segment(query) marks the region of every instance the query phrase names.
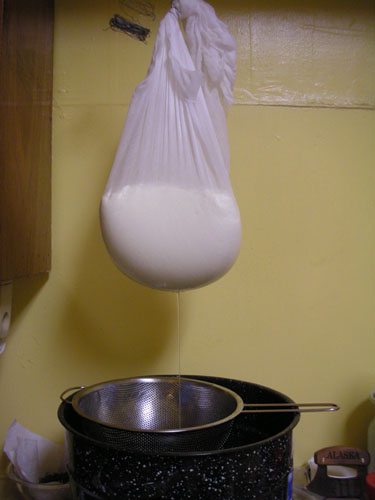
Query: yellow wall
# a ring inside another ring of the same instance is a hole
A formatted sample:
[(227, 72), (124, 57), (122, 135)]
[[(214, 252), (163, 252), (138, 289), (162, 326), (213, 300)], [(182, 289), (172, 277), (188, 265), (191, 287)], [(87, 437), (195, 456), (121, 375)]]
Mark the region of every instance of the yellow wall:
[[(295, 432), (295, 456), (297, 465), (310, 457), (315, 450), (332, 444), (365, 445), (367, 425), (372, 414), (367, 394), (375, 387), (375, 261), (375, 228), (374, 111), (336, 108), (333, 97), (330, 108), (236, 104), (230, 109), (228, 120), (232, 160), (231, 177), (243, 220), (243, 241), (239, 259), (231, 271), (214, 285), (181, 294), (182, 372), (231, 377), (264, 384), (284, 392), (297, 401), (334, 401), (343, 407), (338, 414), (304, 415)], [(55, 72), (53, 130), (53, 266), (49, 275), (15, 282), (12, 329), (5, 352), (0, 358), (1, 439), (14, 418), (29, 429), (60, 442), (64, 432), (56, 417), (60, 393), (67, 387), (134, 375), (176, 372), (178, 367), (176, 298), (173, 293), (155, 291), (132, 282), (113, 266), (101, 238), (98, 216), (99, 203), (110, 168), (133, 89), (144, 77), (150, 60), (157, 24), (170, 2), (156, 2), (157, 21), (144, 20), (153, 32), (147, 45), (106, 29), (110, 17), (118, 10), (118, 1), (56, 0)], [(216, 4), (225, 15), (225, 1)], [(368, 66), (358, 68), (366, 74)]]

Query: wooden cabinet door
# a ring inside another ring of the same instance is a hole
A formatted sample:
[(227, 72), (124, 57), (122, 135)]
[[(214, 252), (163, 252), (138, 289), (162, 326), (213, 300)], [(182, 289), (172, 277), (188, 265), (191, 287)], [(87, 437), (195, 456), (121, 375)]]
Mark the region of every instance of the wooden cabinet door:
[(54, 17), (53, 0), (0, 0), (1, 21), (0, 26), (0, 282), (10, 281), (16, 278), (49, 271), (51, 262), (51, 136), (53, 31)]

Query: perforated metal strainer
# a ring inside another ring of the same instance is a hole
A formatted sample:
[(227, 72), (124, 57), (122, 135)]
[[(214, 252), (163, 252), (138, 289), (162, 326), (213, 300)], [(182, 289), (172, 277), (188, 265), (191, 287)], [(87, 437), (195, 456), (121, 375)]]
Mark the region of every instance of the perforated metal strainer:
[[(242, 399), (235, 393), (225, 388), (208, 382), (180, 377), (144, 377), (115, 380), (83, 388), (71, 388), (63, 392), (61, 399), (72, 404), (75, 411), (81, 418), (82, 429), (85, 434), (101, 441), (131, 450), (148, 452), (169, 451), (195, 451), (221, 448), (229, 435), (233, 418), (243, 409)], [(65, 394), (75, 389), (80, 389), (70, 398), (64, 399)]]
[[(333, 411), (338, 409), (337, 405), (329, 403), (257, 403), (245, 404), (239, 395), (225, 387), (208, 382), (190, 378), (171, 376), (151, 376), (114, 380), (85, 388), (77, 387), (68, 389), (62, 393), (61, 398), (64, 402), (71, 403), (80, 420), (81, 429), (85, 435), (120, 448), (140, 452), (182, 452), (220, 449), (228, 438), (234, 418), (241, 413), (300, 412)], [(80, 389), (68, 399), (64, 399), (65, 394), (76, 389)]]

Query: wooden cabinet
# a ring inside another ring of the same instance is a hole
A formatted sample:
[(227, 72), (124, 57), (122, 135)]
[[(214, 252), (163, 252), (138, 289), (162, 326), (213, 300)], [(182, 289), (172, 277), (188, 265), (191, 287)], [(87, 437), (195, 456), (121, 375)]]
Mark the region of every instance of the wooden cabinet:
[(0, 283), (35, 274), (49, 271), (51, 264), (51, 113), (52, 109), (53, 37), (54, 15), (53, 0), (0, 0), (0, 144)]

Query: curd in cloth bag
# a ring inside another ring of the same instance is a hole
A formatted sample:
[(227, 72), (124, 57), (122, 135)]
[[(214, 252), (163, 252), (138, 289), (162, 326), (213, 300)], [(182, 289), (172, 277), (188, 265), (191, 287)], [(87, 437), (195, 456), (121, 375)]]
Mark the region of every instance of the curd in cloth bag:
[[(228, 271), (237, 257), (241, 240), (241, 225), (240, 216), (229, 178), (229, 149), (226, 122), (226, 107), (232, 103), (232, 93), (235, 75), (236, 46), (224, 23), (217, 18), (213, 8), (202, 0), (177, 0), (160, 23), (151, 63), (145, 78), (134, 91), (112, 169), (102, 198), (100, 212), (103, 239), (114, 262), (123, 273), (140, 283), (157, 289), (172, 290), (192, 289), (213, 282)], [(185, 41), (179, 25), (179, 17), (186, 18)]]

